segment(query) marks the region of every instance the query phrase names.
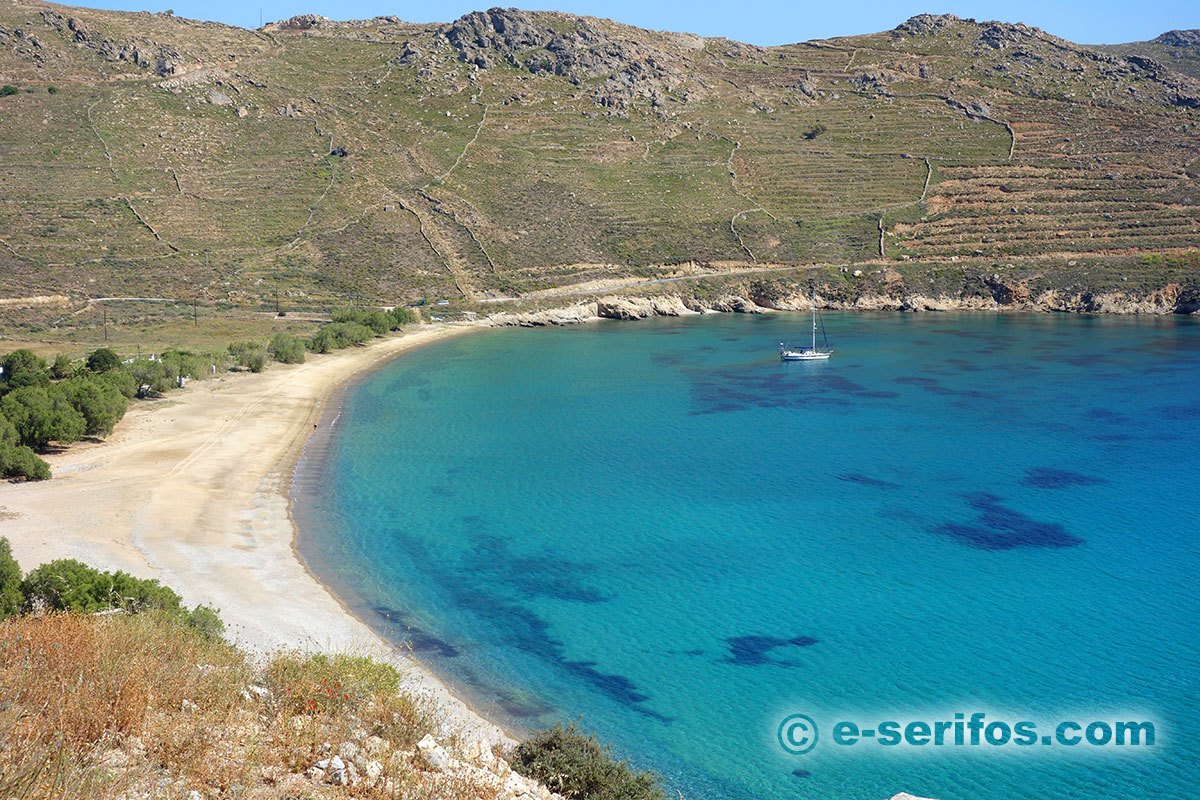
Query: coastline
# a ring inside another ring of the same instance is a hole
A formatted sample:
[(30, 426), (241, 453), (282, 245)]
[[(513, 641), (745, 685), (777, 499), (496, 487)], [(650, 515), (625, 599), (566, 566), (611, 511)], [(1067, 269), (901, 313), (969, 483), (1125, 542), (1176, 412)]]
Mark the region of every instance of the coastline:
[(419, 661), (393, 646), (357, 617), (309, 569), (297, 549), (297, 529), (291, 514), (291, 484), (314, 425), (350, 382), (421, 346), (478, 329), (474, 326), (423, 325), (408, 332), (372, 342), (368, 346), (310, 358), (304, 365), (273, 365), (269, 372), (199, 381), (154, 403), (135, 405), (106, 441), (77, 445), (48, 457), (54, 477), (50, 481), (0, 486), (0, 536), (6, 536), (24, 570), (58, 558), (74, 558), (98, 567), (157, 579), (179, 592), (187, 604), (207, 603), (219, 609), (230, 639), (258, 654), (284, 649), (364, 653), (399, 666), (406, 691), (431, 703), (440, 724), (439, 736), (458, 734), (472, 741), (512, 742), (509, 734), (474, 710)]

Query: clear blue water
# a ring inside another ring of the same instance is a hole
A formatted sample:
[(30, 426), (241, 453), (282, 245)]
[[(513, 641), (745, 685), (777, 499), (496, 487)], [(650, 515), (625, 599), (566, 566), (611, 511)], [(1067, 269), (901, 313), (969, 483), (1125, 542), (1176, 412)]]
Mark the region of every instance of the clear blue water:
[[(349, 391), (319, 478), (297, 485), (302, 551), (314, 570), (372, 625), (413, 649), (470, 693), (481, 709), (522, 728), (576, 719), (644, 767), (654, 767), (689, 798), (880, 800), (902, 790), (946, 800), (1192, 796), (1200, 778), (1200, 565), (1197, 487), (1200, 476), (1200, 327), (1195, 320), (1047, 316), (827, 314), (836, 356), (823, 364), (780, 363), (775, 345), (806, 332), (805, 316), (719, 316), (535, 330), (496, 330), (445, 341), (399, 359)], [(776, 743), (777, 725), (787, 712), (867, 722), (980, 710), (993, 719), (1152, 719), (1159, 743), (1141, 750), (835, 747), (826, 739), (808, 755), (788, 757)]]

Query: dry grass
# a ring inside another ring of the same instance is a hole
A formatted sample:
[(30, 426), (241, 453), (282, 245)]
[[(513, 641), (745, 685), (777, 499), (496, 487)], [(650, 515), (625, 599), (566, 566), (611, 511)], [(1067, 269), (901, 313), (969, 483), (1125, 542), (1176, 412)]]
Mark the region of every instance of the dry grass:
[[(398, 692), (399, 676), (393, 668), (358, 656), (309, 656), (296, 653), (278, 653), (259, 665), (230, 645), (155, 616), (92, 616), (69, 614), (15, 618), (0, 623), (0, 798), (85, 799), (180, 798), (195, 790), (205, 797), (229, 796), (271, 800), (306, 797), (414, 798), (490, 798), (496, 790), (465, 778), (421, 773), (412, 747), (431, 727), (428, 707)], [(381, 774), (371, 782), (363, 776), (352, 786), (335, 786), (304, 775), (316, 762), (340, 750), (348, 763), (377, 762)]]

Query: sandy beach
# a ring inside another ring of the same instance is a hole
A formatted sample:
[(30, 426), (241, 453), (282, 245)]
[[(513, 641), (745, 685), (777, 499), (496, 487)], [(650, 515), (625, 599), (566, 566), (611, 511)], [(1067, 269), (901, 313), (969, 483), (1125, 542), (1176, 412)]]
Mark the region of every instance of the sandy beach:
[(7, 536), (24, 570), (56, 558), (74, 558), (98, 567), (156, 579), (180, 592), (187, 604), (208, 603), (219, 609), (232, 639), (258, 653), (285, 648), (369, 654), (390, 659), (403, 669), (409, 690), (431, 698), (443, 713), (444, 734), (455, 730), (472, 739), (501, 740), (505, 732), (481, 718), (413, 658), (392, 648), (344, 608), (306, 569), (294, 552), (295, 527), (289, 513), (288, 489), (296, 463), (327, 402), (348, 379), (415, 348), (468, 331), (470, 327), (425, 325), (406, 333), (327, 355), (310, 355), (306, 365), (273, 365), (264, 374), (233, 374), (194, 383), (155, 402), (135, 402), (107, 442), (77, 445), (49, 457), (53, 478), (46, 482), (0, 485), (0, 536)]

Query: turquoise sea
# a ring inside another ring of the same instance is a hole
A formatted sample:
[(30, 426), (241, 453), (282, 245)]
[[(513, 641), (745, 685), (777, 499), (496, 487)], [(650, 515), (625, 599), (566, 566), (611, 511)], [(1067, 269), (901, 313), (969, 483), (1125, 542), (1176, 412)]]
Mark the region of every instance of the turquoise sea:
[[(656, 768), (687, 798), (884, 800), (900, 790), (944, 800), (1191, 797), (1200, 783), (1200, 324), (1192, 319), (970, 314), (826, 314), (835, 355), (828, 363), (780, 363), (776, 344), (807, 334), (808, 316), (780, 314), (609, 322), (555, 329), (485, 331), (440, 342), (399, 359), (350, 388), (324, 428), (333, 433), (302, 462), (293, 488), (305, 560), (362, 618), (430, 663), (495, 718), (519, 729), (577, 720), (639, 766)], [(992, 720), (1153, 721), (1155, 747), (835, 745), (828, 727), (837, 721), (944, 720), (977, 711)], [(791, 713), (807, 713), (821, 728), (817, 746), (805, 755), (787, 755), (776, 738), (781, 720)]]

